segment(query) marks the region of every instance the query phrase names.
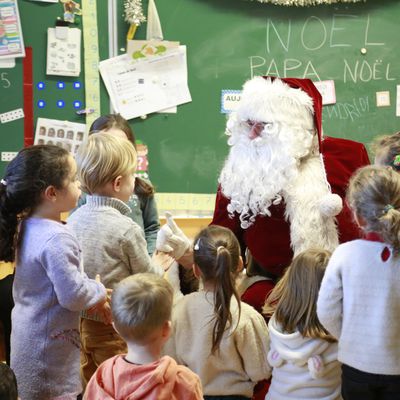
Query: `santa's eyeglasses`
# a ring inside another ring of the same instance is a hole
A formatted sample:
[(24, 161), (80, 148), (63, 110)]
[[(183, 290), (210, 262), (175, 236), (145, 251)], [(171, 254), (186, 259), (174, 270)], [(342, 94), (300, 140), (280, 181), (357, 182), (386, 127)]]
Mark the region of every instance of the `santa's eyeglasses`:
[(263, 130), (270, 131), (271, 131), (276, 124), (272, 123), (274, 122), (255, 121), (248, 119), (247, 120), (243, 120), (241, 121), (249, 130), (255, 129), (260, 132), (265, 131)]

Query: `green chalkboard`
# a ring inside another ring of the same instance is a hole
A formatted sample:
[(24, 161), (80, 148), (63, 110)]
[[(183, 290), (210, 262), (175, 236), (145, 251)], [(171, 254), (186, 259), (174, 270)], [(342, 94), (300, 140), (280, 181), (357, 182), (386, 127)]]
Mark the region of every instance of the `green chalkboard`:
[[(399, 129), (399, 121), (395, 114), (396, 89), (400, 76), (400, 47), (398, 43), (398, 21), (400, 17), (400, 5), (399, 1), (369, 0), (365, 3), (301, 8), (273, 6), (252, 1), (234, 0), (156, 0), (165, 40), (179, 40), (187, 46), (189, 85), (193, 102), (178, 107), (177, 115), (153, 114), (143, 121), (135, 119), (132, 124), (139, 137), (150, 146), (150, 176), (161, 192), (196, 192), (211, 193), (215, 191), (218, 173), (228, 150), (224, 133), (226, 116), (220, 112), (221, 91), (225, 89), (241, 89), (243, 82), (255, 75), (265, 74), (335, 81), (337, 103), (323, 108), (324, 134), (358, 140), (367, 144), (374, 135), (393, 132)], [(390, 91), (391, 107), (376, 108), (376, 91)], [(145, 25), (139, 29), (138, 38), (145, 38)], [(363, 47), (368, 51), (364, 56), (360, 51)]]
[[(178, 114), (151, 114), (145, 120), (137, 119), (130, 121), (138, 138), (149, 146), (150, 177), (159, 192), (211, 193), (215, 191), (218, 174), (228, 150), (224, 133), (226, 115), (221, 112), (221, 90), (241, 89), (243, 82), (255, 75), (273, 75), (309, 78), (315, 80), (335, 80), (337, 104), (323, 107), (324, 134), (352, 139), (367, 143), (376, 135), (399, 130), (396, 114), (396, 88), (400, 75), (400, 47), (397, 39), (400, 4), (397, 0), (368, 0), (364, 3), (309, 7), (305, 8), (272, 6), (254, 1), (236, 0), (156, 0), (165, 40), (178, 40), (187, 47), (189, 86), (193, 102), (178, 107)], [(47, 91), (34, 90), (34, 116), (84, 122), (84, 118), (76, 115), (72, 105), (73, 100), (84, 101), (84, 88), (77, 91), (71, 87), (76, 78), (46, 77), (45, 66), (47, 27), (54, 26), (56, 18), (62, 15), (62, 4), (43, 3), (27, 0), (20, 0), (19, 4), (25, 43), (33, 49), (34, 83), (45, 81)], [(18, 60), (14, 70), (0, 69), (0, 113), (22, 107), (22, 61)], [(0, 151), (16, 151), (23, 145), (23, 120), (0, 125)], [(108, 58), (108, 21), (107, 0), (97, 0), (100, 55), (101, 60)], [(123, 0), (118, 0), (118, 42), (119, 55), (126, 49), (125, 37), (128, 27), (123, 20)], [(376, 107), (376, 95), (377, 91), (389, 91), (391, 105), (387, 107)], [(109, 113), (108, 95), (102, 85), (102, 113)], [(145, 39), (146, 23), (139, 27), (135, 39)], [(63, 109), (57, 108), (56, 103), (60, 96), (69, 104)], [(60, 79), (68, 84), (62, 93), (55, 86)], [(46, 109), (40, 109), (35, 105), (42, 97), (47, 103)], [(143, 8), (147, 10), (147, 1), (143, 0)], [(83, 71), (78, 79), (84, 83)]]

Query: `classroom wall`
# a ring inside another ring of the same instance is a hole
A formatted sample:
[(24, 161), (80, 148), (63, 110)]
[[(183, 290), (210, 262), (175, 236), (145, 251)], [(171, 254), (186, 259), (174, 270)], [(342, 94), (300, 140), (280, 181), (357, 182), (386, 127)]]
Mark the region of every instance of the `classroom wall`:
[[(368, 1), (364, 3), (316, 6), (303, 8), (274, 6), (253, 1), (231, 0), (156, 0), (165, 40), (177, 40), (187, 46), (188, 80), (192, 102), (178, 107), (178, 114), (149, 114), (145, 120), (138, 118), (130, 121), (138, 138), (149, 146), (150, 177), (158, 192), (177, 193), (215, 193), (218, 174), (228, 151), (224, 131), (227, 115), (221, 112), (221, 90), (239, 90), (247, 79), (259, 74), (286, 76), (335, 81), (337, 103), (323, 107), (323, 134), (357, 140), (367, 144), (377, 135), (398, 131), (398, 118), (396, 114), (396, 91), (400, 73), (400, 47), (397, 42), (398, 22), (400, 15), (400, 2), (393, 0)], [(33, 97), (33, 118), (44, 117), (84, 123), (85, 117), (77, 115), (70, 104), (73, 99), (84, 100), (85, 84), (84, 67), (79, 79), (83, 84), (82, 90), (74, 90), (71, 83), (77, 79), (45, 76), (47, 27), (54, 26), (56, 20), (62, 13), (62, 4), (24, 1), (19, 3), (25, 45), (32, 48)], [(0, 69), (0, 113), (23, 106), (23, 60), (19, 59), (14, 69)], [(23, 146), (24, 120), (17, 120), (0, 126), (0, 152), (17, 151)], [(96, 0), (100, 59), (108, 59), (108, 10), (106, 0)], [(123, 21), (123, 0), (118, 0), (117, 24), (118, 54), (126, 50), (125, 36), (129, 26)], [(388, 91), (390, 95), (390, 107), (376, 107), (376, 94), (381, 91)], [(109, 112), (108, 96), (101, 82), (101, 113)], [(136, 39), (144, 39), (146, 34), (146, 23), (137, 29)], [(54, 104), (60, 96), (68, 101), (68, 107), (61, 109)], [(64, 91), (56, 90), (56, 82), (63, 80), (68, 84)], [(43, 97), (49, 105), (44, 109), (39, 109), (36, 102)], [(35, 85), (41, 80), (47, 84), (46, 91), (39, 91)], [(8, 163), (0, 162), (0, 174)], [(143, 0), (143, 8), (147, 11), (147, 1)], [(81, 20), (75, 26), (82, 27)], [(33, 20), (41, 22), (34, 25)]]

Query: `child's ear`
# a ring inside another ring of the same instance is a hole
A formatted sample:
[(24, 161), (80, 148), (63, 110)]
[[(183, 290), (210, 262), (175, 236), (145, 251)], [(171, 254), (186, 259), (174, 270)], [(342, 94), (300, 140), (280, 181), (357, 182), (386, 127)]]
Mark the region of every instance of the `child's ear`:
[(57, 191), (55, 187), (51, 185), (47, 187), (43, 193), (43, 195), (44, 199), (52, 202), (56, 201), (57, 195)]
[(172, 324), (171, 320), (168, 320), (164, 322), (162, 329), (162, 336), (166, 338), (168, 338), (170, 335), (172, 331)]
[(122, 177), (123, 176), (117, 176), (112, 182), (112, 186), (114, 191), (118, 193), (119, 193), (121, 189)]
[(364, 228), (367, 224), (367, 223), (364, 218), (358, 215), (354, 212), (353, 215), (354, 215), (354, 219), (359, 227), (362, 228)]
[(195, 264), (193, 264), (193, 266), (192, 266), (194, 275), (199, 281), (201, 277), (201, 271), (199, 267)]
[(239, 262), (237, 268), (237, 272), (239, 272), (243, 271), (244, 267), (244, 265), (242, 257), (240, 255), (239, 260)]

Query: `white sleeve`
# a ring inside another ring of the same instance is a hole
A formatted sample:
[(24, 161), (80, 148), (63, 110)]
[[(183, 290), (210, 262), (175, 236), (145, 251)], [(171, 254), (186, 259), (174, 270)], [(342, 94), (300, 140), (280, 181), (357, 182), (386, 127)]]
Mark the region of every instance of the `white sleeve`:
[(342, 264), (340, 254), (340, 246), (333, 254), (328, 264), (320, 289), (317, 304), (317, 314), (320, 321), (325, 328), (332, 335), (338, 340), (340, 336), (342, 327), (343, 307), (343, 297), (342, 274)]
[(144, 236), (142, 232), (138, 226), (132, 226), (126, 233), (122, 245), (123, 251), (128, 260), (129, 267), (132, 274), (143, 272), (148, 272), (157, 274), (163, 276), (164, 270), (159, 266), (154, 264), (151, 259), (147, 251), (147, 245)]
[(268, 327), (263, 317), (256, 310), (250, 310), (254, 312), (249, 320), (235, 336), (235, 340), (237, 348), (241, 356), (243, 363), (243, 367), (246, 373), (252, 382), (258, 382), (267, 379), (271, 376), (271, 368), (268, 362), (267, 357), (270, 345)]

